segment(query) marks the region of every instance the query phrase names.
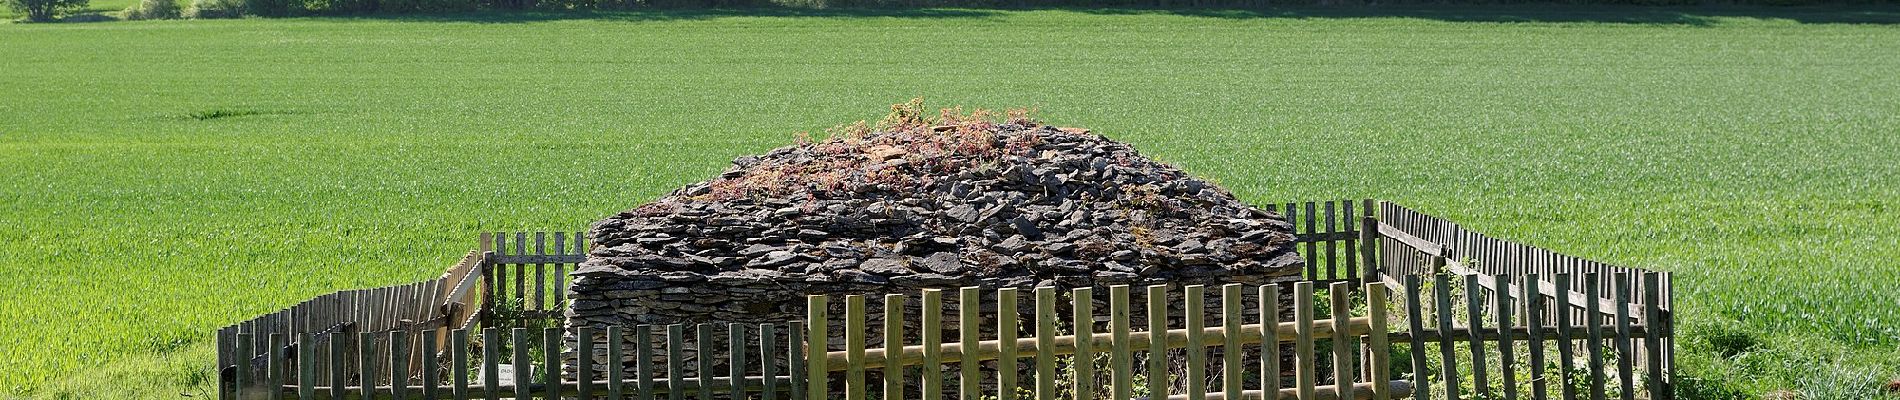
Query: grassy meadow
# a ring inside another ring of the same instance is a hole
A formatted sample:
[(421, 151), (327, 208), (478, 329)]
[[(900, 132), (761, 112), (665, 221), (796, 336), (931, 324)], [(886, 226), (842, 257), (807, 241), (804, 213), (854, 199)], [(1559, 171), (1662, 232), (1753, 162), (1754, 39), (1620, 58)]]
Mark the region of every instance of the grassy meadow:
[(1226, 186), (1252, 202), (1371, 197), (1394, 200), (1492, 234), (1603, 261), (1678, 273), (1683, 369), (1694, 389), (1756, 396), (1777, 389), (1808, 391), (1813, 398), (1853, 398), (1900, 374), (1900, 94), (1900, 11), (1777, 9), (1491, 9), (1227, 12), (1091, 10), (714, 11), (127, 22), (0, 25), (0, 398), (174, 398), (209, 391), (212, 330), (332, 290), (400, 283), (434, 276), (472, 246), (476, 231), (582, 229), (591, 221), (718, 173), (732, 158), (789, 143), (793, 134), (881, 116), (887, 105), (923, 95), (935, 106), (1038, 107), (1047, 122), (1094, 129)]

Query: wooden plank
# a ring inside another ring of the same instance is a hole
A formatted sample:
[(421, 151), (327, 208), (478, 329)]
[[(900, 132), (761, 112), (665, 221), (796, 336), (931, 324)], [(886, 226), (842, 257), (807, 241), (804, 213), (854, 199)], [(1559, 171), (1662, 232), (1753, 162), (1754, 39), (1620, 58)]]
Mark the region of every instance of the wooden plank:
[(303, 332), (300, 336), (297, 348), (298, 354), (297, 358), (298, 368), (298, 397), (302, 399), (314, 399), (317, 393), (315, 389), (318, 382), (317, 376), (318, 366), (317, 362), (316, 341), (317, 336), (310, 332)]
[(1203, 285), (1189, 285), (1184, 288), (1183, 298), (1184, 310), (1183, 318), (1188, 337), (1186, 390), (1185, 394), (1189, 400), (1204, 400), (1206, 396), (1206, 355), (1207, 349), (1203, 341), (1203, 332), (1206, 328), (1205, 317), (1207, 310), (1205, 303), (1205, 289)]
[(845, 335), (846, 367), (845, 400), (865, 400), (867, 391), (864, 383), (866, 335), (865, 328), (865, 300), (863, 295), (846, 295)]
[[(1647, 332), (1643, 336), (1645, 347), (1646, 375), (1647, 379), (1645, 387), (1650, 399), (1661, 399), (1660, 390), (1665, 387), (1664, 380), (1666, 376), (1663, 366), (1663, 343), (1661, 335), (1656, 332)], [(1645, 283), (1644, 298), (1645, 309), (1644, 320), (1646, 324), (1657, 325), (1666, 324), (1663, 320), (1661, 310), (1659, 274), (1654, 272), (1643, 273), (1643, 278)]]
[[(1037, 400), (1056, 400), (1056, 357), (1053, 339), (1061, 334), (1056, 331), (1056, 316), (1055, 312), (1056, 292), (1054, 287), (1043, 286), (1035, 288), (1035, 312), (1034, 316), (1036, 325), (1035, 337), (1037, 344), (1037, 355), (1035, 359), (1035, 373), (1036, 387), (1034, 395)], [(897, 364), (900, 359), (894, 356), (888, 365)], [(886, 396), (887, 399), (902, 398)]]
[(920, 338), (923, 349), (923, 356), (920, 387), (920, 399), (927, 400), (941, 399), (943, 391), (941, 348), (942, 344), (943, 316), (942, 289), (923, 289), (921, 293), (922, 299), (920, 322)]
[(1112, 375), (1111, 400), (1132, 400), (1132, 352), (1130, 348), (1129, 297), (1129, 285), (1112, 285), (1110, 289), (1110, 307), (1111, 311), (1110, 332), (1113, 338), (1111, 346), (1111, 361), (1110, 366)]
[[(1604, 400), (1606, 396), (1603, 345), (1602, 315), (1596, 301), (1586, 302), (1586, 318), (1589, 330), (1587, 351), (1589, 355), (1588, 362), (1590, 377), (1590, 399), (1595, 400)], [(1586, 274), (1585, 292), (1591, 299), (1599, 298), (1601, 287), (1601, 276), (1593, 272)]]
[(451, 385), (451, 397), (457, 400), (469, 400), (469, 380), (468, 373), (471, 369), (469, 355), (469, 331), (465, 329), (456, 329), (451, 333), (449, 350), (451, 357), (451, 371), (450, 375)]
[(539, 255), (531, 254), (512, 254), (510, 255), (500, 255), (494, 256), (493, 260), (499, 264), (521, 265), (536, 264), (574, 264), (586, 261), (586, 255), (568, 255), (546, 254)]
[(1382, 222), (1377, 224), (1378, 233), (1383, 236), (1395, 240), (1428, 256), (1444, 256), (1446, 251), (1444, 246), (1426, 239), (1416, 236), (1398, 227)]
[(746, 346), (747, 340), (746, 324), (736, 323), (728, 323), (728, 367), (729, 371), (727, 377), (728, 388), (731, 398), (742, 399), (746, 397), (745, 379), (747, 375), (747, 365), (746, 354), (748, 350)]
[(796, 399), (802, 394), (809, 395), (805, 391), (808, 379), (800, 379), (801, 377), (809, 378), (806, 374), (807, 365), (806, 356), (810, 351), (824, 353), (825, 349), (821, 346), (814, 350), (807, 350), (807, 344), (803, 336), (807, 330), (806, 326), (803, 322), (793, 321), (787, 331), (787, 343), (788, 373), (791, 378), (789, 383), (790, 399)]
[(1297, 399), (1302, 400), (1316, 400), (1317, 396), (1315, 391), (1317, 383), (1314, 339), (1312, 329), (1314, 319), (1312, 299), (1313, 295), (1313, 287), (1310, 281), (1295, 282), (1294, 308), (1296, 331), (1295, 354)]
[(253, 333), (241, 331), (233, 336), (233, 357), (232, 364), (234, 365), (233, 392), (233, 399), (243, 399), (257, 396), (252, 394), (259, 390), (252, 376), (250, 357), (254, 344)]
[[(1558, 337), (1557, 347), (1558, 353), (1560, 378), (1558, 382), (1561, 395), (1564, 400), (1575, 400), (1576, 396), (1575, 390), (1574, 365), (1574, 338), (1570, 333), (1573, 320), (1570, 303), (1558, 302), (1557, 306), (1559, 311), (1554, 316), (1557, 321)], [(1555, 274), (1555, 285), (1568, 291), (1571, 286), (1571, 275), (1567, 273)]]
[(636, 393), (635, 398), (641, 400), (651, 400), (656, 397), (655, 380), (659, 371), (654, 367), (653, 326), (643, 324), (634, 326), (634, 343), (635, 363), (637, 368), (636, 383)]
[[(1261, 349), (1260, 367), (1261, 387), (1264, 392), (1276, 392), (1280, 389), (1283, 375), (1282, 368), (1281, 345), (1277, 340), (1267, 340), (1263, 337)], [(1258, 318), (1263, 325), (1278, 326), (1281, 320), (1280, 311), (1280, 287), (1274, 283), (1259, 286), (1258, 291), (1259, 303)]]
[[(1407, 320), (1410, 328), (1408, 332), (1422, 332), (1424, 328), (1423, 302), (1421, 291), (1422, 282), (1419, 275), (1407, 273), (1404, 277), (1404, 287), (1407, 303)], [(1429, 382), (1423, 375), (1423, 371), (1427, 371), (1429, 367), (1426, 363), (1426, 346), (1421, 336), (1414, 335), (1410, 339), (1410, 354), (1412, 358), (1412, 370), (1417, 375), (1414, 379), (1426, 385), (1426, 390), (1419, 390), (1414, 392), (1414, 400), (1428, 400)]]
[(1146, 307), (1149, 338), (1147, 353), (1146, 369), (1149, 398), (1165, 397), (1168, 392), (1169, 374), (1166, 353), (1168, 346), (1166, 335), (1154, 333), (1168, 331), (1167, 322), (1167, 285), (1151, 285), (1146, 287)]
[[(529, 309), (526, 292), (526, 268), (520, 264), (509, 265), (509, 269), (514, 270), (514, 297), (518, 302), (518, 308), (523, 309)], [(515, 250), (514, 254), (527, 254), (527, 236), (526, 232), (515, 232)], [(517, 318), (516, 324), (525, 324), (525, 320)]]
[(669, 400), (683, 400), (685, 394), (683, 389), (685, 372), (684, 331), (685, 325), (676, 323), (667, 325), (665, 333), (666, 347), (667, 354), (665, 360), (667, 368), (666, 381)]
[(359, 352), (359, 379), (360, 395), (365, 399), (373, 398), (379, 379), (375, 369), (378, 362), (377, 346), (375, 346), (377, 332), (358, 332)]
[(350, 352), (348, 341), (349, 334), (342, 332), (331, 332), (329, 341), (330, 345), (329, 364), (331, 373), (329, 381), (331, 385), (330, 396), (334, 399), (339, 399), (345, 397), (349, 376), (345, 370)]
[[(552, 263), (555, 269), (551, 278), (553, 282), (552, 295), (554, 299), (554, 304), (557, 308), (566, 303), (565, 293), (566, 289), (565, 270), (565, 263)], [(566, 240), (568, 235), (564, 232), (555, 232), (554, 239), (555, 253), (567, 253)]]
[[(1306, 276), (1310, 279), (1318, 279), (1320, 276), (1318, 269), (1320, 265), (1318, 258), (1318, 252), (1317, 243), (1313, 242), (1307, 242), (1305, 248), (1305, 257), (1308, 268), (1308, 273)], [(1303, 202), (1305, 221), (1301, 231), (1307, 233), (1317, 233), (1316, 230), (1317, 205), (1313, 202)]]
[[(606, 329), (607, 361), (606, 365), (608, 384), (606, 388), (608, 400), (623, 400), (626, 380), (625, 371), (624, 327), (617, 325), (608, 325)], [(643, 374), (650, 371), (640, 370)]]
[(1359, 222), (1354, 211), (1354, 202), (1350, 200), (1341, 200), (1341, 212), (1338, 218), (1339, 224), (1344, 231), (1338, 233), (1347, 236), (1339, 241), (1342, 243), (1341, 250), (1343, 258), (1341, 265), (1342, 279), (1352, 279), (1363, 277), (1355, 275), (1359, 265), (1357, 255), (1360, 245), (1356, 227)]
[(1381, 283), (1366, 284), (1366, 296), (1368, 304), (1368, 315), (1371, 326), (1367, 341), (1368, 350), (1370, 354), (1369, 381), (1372, 391), (1372, 400), (1388, 400), (1392, 398), (1392, 390), (1388, 383), (1392, 382), (1389, 365), (1390, 346), (1387, 340), (1387, 288)]
[(440, 353), (435, 353), (435, 349), (439, 349), (434, 336), (422, 336), (422, 347), (417, 347), (422, 350), (422, 400), (440, 400), (443, 383), (441, 379), (441, 360), (436, 356)]
[(500, 352), (502, 336), (498, 328), (488, 327), (483, 330), (483, 383), (483, 387), (487, 389), (486, 400), (498, 400), (501, 392), (495, 389), (499, 387), (499, 365), (502, 361)]
[(517, 400), (528, 400), (532, 398), (531, 387), (528, 383), (532, 381), (531, 371), (532, 361), (530, 356), (531, 342), (526, 328), (512, 328), (513, 356), (510, 361), (513, 368), (513, 381), (515, 385), (514, 393)]
[(714, 378), (713, 367), (713, 330), (715, 325), (708, 323), (695, 324), (695, 337), (694, 346), (697, 363), (695, 374), (699, 379), (700, 387), (695, 393), (699, 400), (710, 400), (716, 388), (712, 383)]
[[(534, 266), (534, 290), (532, 302), (534, 310), (546, 310), (548, 309), (545, 303), (546, 296), (545, 289), (546, 276), (545, 263), (536, 263)], [(546, 232), (534, 232), (534, 255), (546, 255), (545, 247), (546, 239)], [(522, 307), (526, 308), (528, 303), (524, 302)]]
[[(1459, 381), (1460, 376), (1456, 351), (1453, 338), (1448, 335), (1442, 337), (1439, 342), (1443, 366), (1441, 374), (1447, 389), (1447, 399), (1455, 400), (1459, 398), (1458, 391), (1453, 389), (1460, 388)], [(1451, 282), (1445, 274), (1434, 275), (1435, 279), (1435, 309), (1438, 319), (1438, 328), (1442, 330), (1450, 328), (1456, 325), (1453, 319), (1450, 288)]]
[[(1074, 376), (1073, 400), (1095, 400), (1096, 376), (1095, 378), (1094, 351), (1091, 341), (1078, 341), (1071, 363)], [(1074, 334), (1080, 337), (1093, 337), (1094, 322), (1092, 289), (1087, 287), (1073, 288), (1070, 297), (1072, 305), (1072, 327)]]
[(1477, 275), (1465, 275), (1463, 280), (1468, 324), (1470, 334), (1468, 344), (1471, 358), (1472, 381), (1474, 385), (1473, 399), (1484, 399), (1491, 398), (1489, 387), (1487, 355), (1485, 342), (1479, 334), (1485, 330), (1483, 300), (1484, 292)]
[[(594, 380), (593, 361), (596, 346), (595, 341), (596, 331), (594, 327), (582, 325), (574, 328), (576, 340), (575, 345), (575, 354), (576, 388), (582, 395), (582, 400), (591, 400), (593, 391), (592, 384)], [(620, 382), (617, 379), (610, 382)], [(608, 365), (615, 365), (611, 361)]]
[[(1222, 391), (1226, 393), (1240, 393), (1244, 392), (1242, 356), (1245, 350), (1242, 346), (1245, 330), (1245, 324), (1242, 318), (1242, 284), (1231, 284), (1222, 285), (1222, 325), (1224, 340), (1222, 351), (1223, 382)], [(1191, 314), (1204, 315), (1206, 311), (1204, 307), (1192, 311)]]
[[(825, 306), (825, 296), (806, 296), (806, 323), (810, 330), (806, 334), (806, 374), (806, 400), (826, 400), (830, 386), (825, 380), (826, 372), (830, 372), (830, 368), (825, 368), (826, 332), (828, 324)], [(798, 383), (798, 379), (792, 379), (792, 383)]]
[[(1378, 248), (1376, 244), (1382, 241), (1378, 235), (1377, 228), (1378, 220), (1369, 215), (1361, 218), (1359, 230), (1359, 238), (1357, 243), (1360, 261), (1363, 265), (1361, 275), (1366, 283), (1379, 282), (1384, 274), (1381, 270), (1377, 252)], [(1367, 200), (1365, 205), (1362, 209), (1369, 213), (1372, 209), (1371, 200)]]
[(278, 400), (283, 398), (283, 389), (286, 379), (285, 374), (286, 370), (284, 349), (286, 342), (285, 333), (269, 333), (267, 341), (266, 354), (265, 393), (267, 398), (271, 400)]
[[(980, 292), (978, 287), (962, 287), (959, 293), (959, 328), (960, 343), (968, 344), (981, 342), (978, 327), (980, 323)], [(959, 367), (959, 400), (977, 400), (982, 396), (979, 385), (981, 369), (975, 352), (963, 352), (960, 358)], [(824, 357), (825, 353), (814, 353), (812, 357)], [(824, 398), (822, 395), (812, 399)]]
[[(1518, 396), (1516, 377), (1514, 340), (1507, 337), (1498, 341), (1500, 372), (1503, 385), (1504, 399), (1509, 400), (1515, 400)], [(1512, 320), (1513, 312), (1512, 292), (1504, 291), (1498, 291), (1493, 294), (1493, 315), (1500, 330), (1509, 330), (1515, 327)], [(1494, 276), (1496, 288), (1508, 288), (1509, 277), (1504, 275)]]
[[(1335, 329), (1331, 336), (1332, 364), (1335, 385), (1345, 386), (1355, 383), (1355, 369), (1353, 365), (1353, 352), (1355, 348), (1351, 344), (1352, 340), (1348, 329)], [(1329, 285), (1330, 313), (1335, 326), (1346, 326), (1350, 324), (1352, 306), (1351, 301), (1351, 283), (1343, 282), (1336, 282)]]
[[(976, 354), (979, 360), (994, 360), (1003, 358), (999, 349), (1002, 345), (996, 340), (986, 340), (967, 347), (962, 343), (944, 345), (942, 350), (946, 357), (959, 357), (967, 350)], [(1071, 354), (1078, 340), (1093, 341), (1092, 347), (1100, 348), (1112, 345), (1113, 334), (1099, 333), (1090, 338), (1080, 338), (1073, 336), (1059, 336), (1054, 339), (1054, 351), (1059, 355)], [(1164, 333), (1167, 349), (1179, 349), (1188, 346), (1186, 329), (1171, 329)], [(1264, 328), (1259, 323), (1241, 326), (1240, 339), (1243, 345), (1259, 343)], [(1016, 339), (1016, 353), (1019, 358), (1034, 356), (1038, 350), (1035, 338)], [(866, 368), (882, 368), (887, 357), (885, 349), (866, 349)], [(1202, 333), (1204, 344), (1210, 346), (1223, 345), (1227, 338), (1221, 328), (1210, 328)], [(1273, 328), (1276, 339), (1281, 342), (1290, 342), (1296, 338), (1296, 326), (1289, 322)], [(1364, 317), (1351, 318), (1346, 328), (1350, 335), (1361, 335), (1369, 332), (1370, 321)], [(833, 371), (843, 371), (848, 354), (844, 351), (833, 351), (826, 354)], [(905, 346), (902, 361), (905, 365), (915, 365), (921, 361), (921, 346)], [(1331, 319), (1317, 320), (1312, 327), (1315, 335), (1327, 337), (1332, 335), (1334, 324)], [(1145, 330), (1128, 334), (1132, 343), (1146, 343), (1151, 341), (1153, 335)], [(1460, 338), (1470, 335), (1467, 331), (1461, 328), (1450, 332)], [(1425, 334), (1434, 335), (1439, 331), (1427, 330)], [(1488, 339), (1495, 334), (1484, 334)], [(1513, 335), (1524, 336), (1520, 331)], [(1406, 334), (1396, 334), (1402, 338)]]
[[(1618, 353), (1618, 365), (1620, 390), (1623, 400), (1635, 400), (1635, 381), (1633, 371), (1634, 352), (1632, 348), (1630, 314), (1626, 307), (1617, 307), (1615, 313), (1617, 330), (1614, 344)], [(1620, 305), (1630, 303), (1631, 290), (1632, 283), (1629, 278), (1629, 274), (1619, 272), (1615, 277), (1615, 302)]]
[(776, 400), (779, 393), (777, 368), (777, 334), (776, 325), (768, 323), (759, 324), (760, 376), (769, 378), (764, 380), (764, 387), (760, 394), (760, 400)]
[[(1529, 381), (1531, 385), (1531, 398), (1539, 400), (1545, 400), (1547, 396), (1547, 391), (1543, 326), (1544, 314), (1544, 296), (1540, 289), (1540, 285), (1532, 285), (1528, 284), (1519, 287), (1523, 294), (1521, 297), (1526, 301), (1527, 314), (1524, 320), (1531, 338), (1527, 343), (1530, 369)], [(1532, 272), (1523, 278), (1528, 282), (1538, 282), (1542, 277), (1532, 269)]]
[(1017, 396), (1019, 363), (1019, 353), (1017, 340), (1020, 328), (1018, 322), (1020, 310), (1018, 306), (1018, 291), (1014, 288), (1002, 288), (997, 290), (997, 331), (1000, 356), (997, 363), (997, 398), (1014, 400)]
[[(1338, 253), (1337, 241), (1326, 241), (1324, 246), (1325, 256), (1325, 265), (1327, 272), (1327, 279), (1333, 280), (1342, 279), (1337, 262), (1339, 256)], [(1326, 201), (1324, 204), (1324, 226), (1325, 232), (1330, 234), (1338, 232), (1338, 224), (1337, 203), (1333, 201)]]
[(392, 397), (397, 400), (408, 400), (408, 365), (409, 357), (407, 335), (397, 331), (392, 331), (387, 334), (387, 340), (390, 351), (388, 355), (389, 368), (388, 373), (391, 387)]
[(904, 319), (906, 296), (899, 294), (887, 294), (884, 299), (883, 320), (883, 341), (882, 346), (887, 349), (900, 349), (900, 351), (886, 351), (887, 361), (881, 370), (883, 377), (883, 399), (904, 399), (904, 382), (903, 365), (901, 361), (903, 354), (901, 350), (904, 346)]

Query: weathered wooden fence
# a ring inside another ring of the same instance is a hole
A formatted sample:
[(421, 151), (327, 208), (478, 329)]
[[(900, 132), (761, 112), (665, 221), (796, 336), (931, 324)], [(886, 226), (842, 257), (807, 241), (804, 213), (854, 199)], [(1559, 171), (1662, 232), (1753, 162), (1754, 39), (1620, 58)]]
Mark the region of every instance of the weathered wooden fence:
[(567, 273), (585, 259), (587, 244), (583, 232), (532, 232), (481, 233), (478, 252), (493, 252), (488, 267), (482, 274), (484, 282), (482, 322), (485, 327), (513, 328), (518, 327), (536, 328), (545, 325), (546, 321), (562, 319), (566, 308), (568, 286), (572, 283)]
[[(1672, 399), (1674, 369), (1670, 274), (1613, 266), (1471, 232), (1452, 222), (1382, 202), (1378, 218), (1368, 218), (1364, 225), (1376, 228), (1380, 242), (1379, 280), (1403, 289), (1407, 329), (1402, 333), (1410, 347), (1410, 372), (1424, 389), (1416, 392), (1421, 400), (1434, 393), (1447, 399), (1520, 399), (1574, 398)], [(1439, 360), (1428, 360), (1427, 354), (1436, 352)]]
[[(488, 261), (487, 253), (471, 252), (438, 278), (409, 284), (378, 288), (341, 291), (316, 297), (288, 308), (222, 328), (216, 333), (217, 361), (221, 395), (230, 399), (241, 381), (259, 384), (285, 377), (266, 373), (272, 371), (268, 356), (322, 346), (357, 348), (367, 352), (396, 354), (415, 365), (443, 350), (439, 347), (415, 347), (391, 349), (392, 337), (413, 341), (423, 338), (441, 339), (451, 329), (470, 326), (479, 310), (473, 302), (479, 275)], [(361, 366), (359, 359), (328, 359), (315, 370), (317, 378), (326, 379)]]

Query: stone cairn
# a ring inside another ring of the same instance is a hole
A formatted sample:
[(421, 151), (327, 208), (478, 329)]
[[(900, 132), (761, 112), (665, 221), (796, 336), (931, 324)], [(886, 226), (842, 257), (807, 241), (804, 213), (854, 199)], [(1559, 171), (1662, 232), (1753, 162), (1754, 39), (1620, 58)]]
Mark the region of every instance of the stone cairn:
[[(879, 310), (882, 293), (909, 294), (914, 314), (918, 288), (946, 288), (946, 308), (955, 309), (955, 287), (1024, 288), (1024, 326), (1033, 326), (1028, 289), (1039, 286), (1096, 287), (1098, 310), (1106, 310), (1106, 286), (1120, 284), (1259, 284), (1296, 280), (1303, 264), (1292, 245), (1291, 227), (1279, 215), (1244, 204), (1226, 190), (1139, 155), (1132, 147), (1080, 129), (1044, 126), (1017, 116), (993, 123), (986, 115), (962, 116), (948, 110), (934, 122), (921, 117), (919, 104), (901, 105), (876, 129), (857, 125), (831, 139), (778, 148), (762, 156), (740, 157), (719, 178), (681, 188), (659, 199), (593, 224), (590, 235), (595, 247), (574, 274), (568, 326), (694, 323), (783, 323), (803, 318), (806, 294), (869, 294), (869, 310)], [(610, 361), (596, 353), (594, 365), (633, 367), (632, 359)], [(947, 311), (945, 338), (955, 338), (956, 313)], [(831, 302), (833, 316), (843, 316), (841, 296)], [(833, 328), (831, 342), (842, 345), (842, 330)], [(906, 318), (914, 336), (916, 316)]]

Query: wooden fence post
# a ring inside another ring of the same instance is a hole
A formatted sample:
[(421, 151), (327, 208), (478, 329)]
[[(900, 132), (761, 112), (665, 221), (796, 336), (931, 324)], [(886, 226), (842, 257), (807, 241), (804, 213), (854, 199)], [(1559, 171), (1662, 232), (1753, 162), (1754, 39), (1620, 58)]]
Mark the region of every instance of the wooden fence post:
[(804, 369), (808, 375), (805, 384), (807, 388), (806, 400), (827, 399), (829, 389), (827, 379), (829, 369), (827, 365), (828, 349), (828, 318), (826, 297), (822, 295), (812, 295), (807, 297), (807, 317), (805, 322), (808, 328), (805, 346), (806, 353)]

